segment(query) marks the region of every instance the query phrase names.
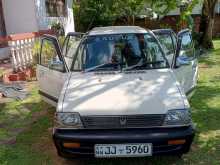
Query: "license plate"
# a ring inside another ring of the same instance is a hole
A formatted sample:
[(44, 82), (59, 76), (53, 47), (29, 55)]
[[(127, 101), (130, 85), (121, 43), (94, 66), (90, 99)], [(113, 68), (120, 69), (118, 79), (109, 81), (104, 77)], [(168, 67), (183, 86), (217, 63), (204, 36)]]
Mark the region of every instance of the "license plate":
[(95, 157), (99, 158), (103, 158), (120, 157), (140, 157), (151, 156), (152, 154), (152, 144), (148, 143), (144, 144), (99, 144), (95, 145)]

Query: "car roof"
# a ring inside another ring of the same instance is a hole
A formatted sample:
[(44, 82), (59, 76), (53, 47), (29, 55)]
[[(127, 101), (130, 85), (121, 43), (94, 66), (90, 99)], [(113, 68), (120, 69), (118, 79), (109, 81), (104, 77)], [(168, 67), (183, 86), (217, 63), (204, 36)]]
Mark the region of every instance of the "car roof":
[(152, 30), (154, 34), (165, 34), (176, 33), (171, 29), (154, 29), (156, 30)]
[(94, 28), (90, 31), (89, 31), (88, 35), (91, 36), (98, 35), (115, 34), (120, 34), (135, 33), (135, 34), (140, 33), (146, 33), (149, 31), (145, 29), (138, 26), (109, 26), (107, 27), (98, 27)]

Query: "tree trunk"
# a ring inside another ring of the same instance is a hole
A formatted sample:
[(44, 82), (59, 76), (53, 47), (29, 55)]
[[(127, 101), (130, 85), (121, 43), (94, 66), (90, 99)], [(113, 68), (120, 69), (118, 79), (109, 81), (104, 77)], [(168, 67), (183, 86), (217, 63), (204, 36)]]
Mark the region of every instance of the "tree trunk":
[(133, 25), (133, 17), (131, 16), (127, 16), (127, 25), (129, 26)]
[(134, 27), (135, 23), (135, 17), (136, 16), (132, 15), (132, 24)]
[(212, 40), (213, 36), (213, 30), (214, 22), (214, 18), (208, 18), (207, 20), (206, 27), (202, 42), (202, 46), (207, 49), (213, 49), (214, 47)]
[(215, 15), (215, 7), (218, 0), (204, 0), (203, 8), (202, 13), (202, 18), (200, 26), (200, 31), (202, 34), (201, 40), (200, 42), (204, 48), (209, 49), (215, 48), (214, 47), (212, 40), (213, 38), (213, 30)]

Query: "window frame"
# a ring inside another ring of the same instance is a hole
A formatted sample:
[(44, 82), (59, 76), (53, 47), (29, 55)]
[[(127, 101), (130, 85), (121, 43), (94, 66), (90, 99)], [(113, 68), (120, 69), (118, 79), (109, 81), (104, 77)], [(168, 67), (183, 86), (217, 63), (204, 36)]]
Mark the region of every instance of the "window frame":
[[(77, 52), (78, 49), (81, 43), (84, 33), (76, 32), (72, 32), (68, 33), (66, 37), (62, 46), (62, 53), (65, 58), (75, 59), (74, 58), (74, 57)], [(78, 37), (79, 39), (80, 40), (75, 52), (76, 53), (71, 57), (67, 56), (68, 52), (68, 45), (71, 37)]]
[[(194, 61), (192, 60), (196, 59), (194, 44), (192, 34), (190, 30), (189, 29), (185, 29), (181, 31), (180, 31), (177, 36), (177, 49), (173, 65), (173, 68), (176, 69), (180, 67), (180, 66), (177, 65), (177, 60), (180, 55), (180, 52), (183, 51), (192, 51), (194, 55), (193, 56), (192, 58), (189, 57), (187, 58), (190, 58), (189, 61)], [(187, 34), (190, 35), (191, 41), (191, 48), (183, 50), (182, 49), (182, 37)]]
[[(78, 46), (75, 54), (73, 58), (71, 68), (70, 66), (70, 71), (75, 72), (82, 72), (84, 69), (83, 70), (84, 66), (83, 62), (84, 56), (83, 58), (83, 53), (82, 53), (81, 54), (81, 62), (82, 60), (81, 65), (81, 69), (74, 69), (74, 66), (77, 59), (77, 57), (79, 54), (80, 49), (83, 44), (84, 41), (85, 43), (86, 37), (82, 37), (82, 38)], [(82, 48), (82, 52), (83, 52), (84, 50), (85, 44)]]
[[(155, 36), (161, 36), (166, 35), (171, 39), (172, 45), (173, 51), (172, 49), (174, 56), (176, 51), (176, 50), (174, 41), (172, 36), (173, 36), (172, 32), (171, 34), (167, 34), (163, 33), (165, 34), (158, 34)], [(172, 53), (167, 54), (170, 55)], [(159, 39), (159, 41), (160, 41), (160, 40)]]
[[(69, 71), (65, 62), (64, 57), (63, 59), (61, 51), (58, 40), (54, 36), (48, 35), (44, 35), (42, 39), (41, 40), (40, 52), (38, 56), (38, 65), (40, 65), (46, 68), (53, 70), (58, 71), (62, 73), (65, 73)], [(42, 62), (41, 58), (42, 56), (42, 52), (45, 40), (48, 41), (50, 41), (53, 46), (60, 61), (63, 62), (64, 68), (61, 72), (61, 70), (54, 69), (54, 68), (52, 69), (48, 67), (50, 66), (43, 65)]]
[(183, 44), (183, 39), (182, 39), (181, 44), (180, 50), (181, 49), (183, 51), (187, 51), (193, 48), (193, 39), (191, 34), (189, 33), (184, 34), (181, 38), (182, 38), (185, 36), (185, 35), (189, 35), (189, 36), (191, 40), (190, 44), (190, 48), (184, 48), (183, 50), (183, 46), (182, 48)]

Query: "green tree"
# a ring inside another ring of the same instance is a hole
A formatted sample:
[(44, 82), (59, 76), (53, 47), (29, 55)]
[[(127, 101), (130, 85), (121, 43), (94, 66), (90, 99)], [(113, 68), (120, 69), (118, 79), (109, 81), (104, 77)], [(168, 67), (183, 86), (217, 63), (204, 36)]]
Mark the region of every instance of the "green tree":
[(82, 0), (75, 2), (73, 7), (74, 9), (74, 13), (76, 26), (78, 31), (86, 31), (96, 26), (105, 26), (112, 25), (114, 24), (116, 20), (121, 20), (127, 25), (135, 25), (135, 21), (137, 16), (144, 15), (149, 15), (149, 12), (155, 13), (161, 16), (162, 16), (166, 15), (169, 11), (175, 9), (177, 6), (178, 1), (174, 0)]
[(141, 15), (150, 16), (152, 16), (153, 13), (157, 14), (159, 16), (165, 16), (167, 13), (176, 8), (177, 4), (177, 1), (175, 0), (116, 0), (115, 3), (115, 9), (118, 18), (122, 18), (126, 25), (135, 25), (135, 18)]
[(116, 16), (115, 15), (113, 7), (113, 0), (82, 0), (79, 2), (74, 2), (73, 6), (74, 12), (74, 16), (76, 24), (76, 27), (78, 31), (86, 31), (90, 29), (95, 26), (105, 26), (112, 25), (112, 24), (114, 21)]
[(197, 4), (198, 4), (199, 0), (191, 0), (193, 1), (188, 2), (190, 1), (186, 1), (182, 2), (180, 9), (181, 13), (180, 17), (180, 21), (179, 24), (185, 23), (189, 29), (191, 29), (193, 32), (194, 28), (194, 20), (192, 16), (192, 11)]
[(144, 0), (146, 5), (147, 3), (152, 10), (154, 12), (160, 16), (164, 16), (170, 12), (171, 10), (175, 9), (178, 5), (178, 0)]
[(126, 25), (135, 25), (135, 18), (140, 15), (144, 8), (144, 1), (142, 0), (115, 0), (114, 3), (114, 10), (116, 14), (117, 18), (123, 20)]

